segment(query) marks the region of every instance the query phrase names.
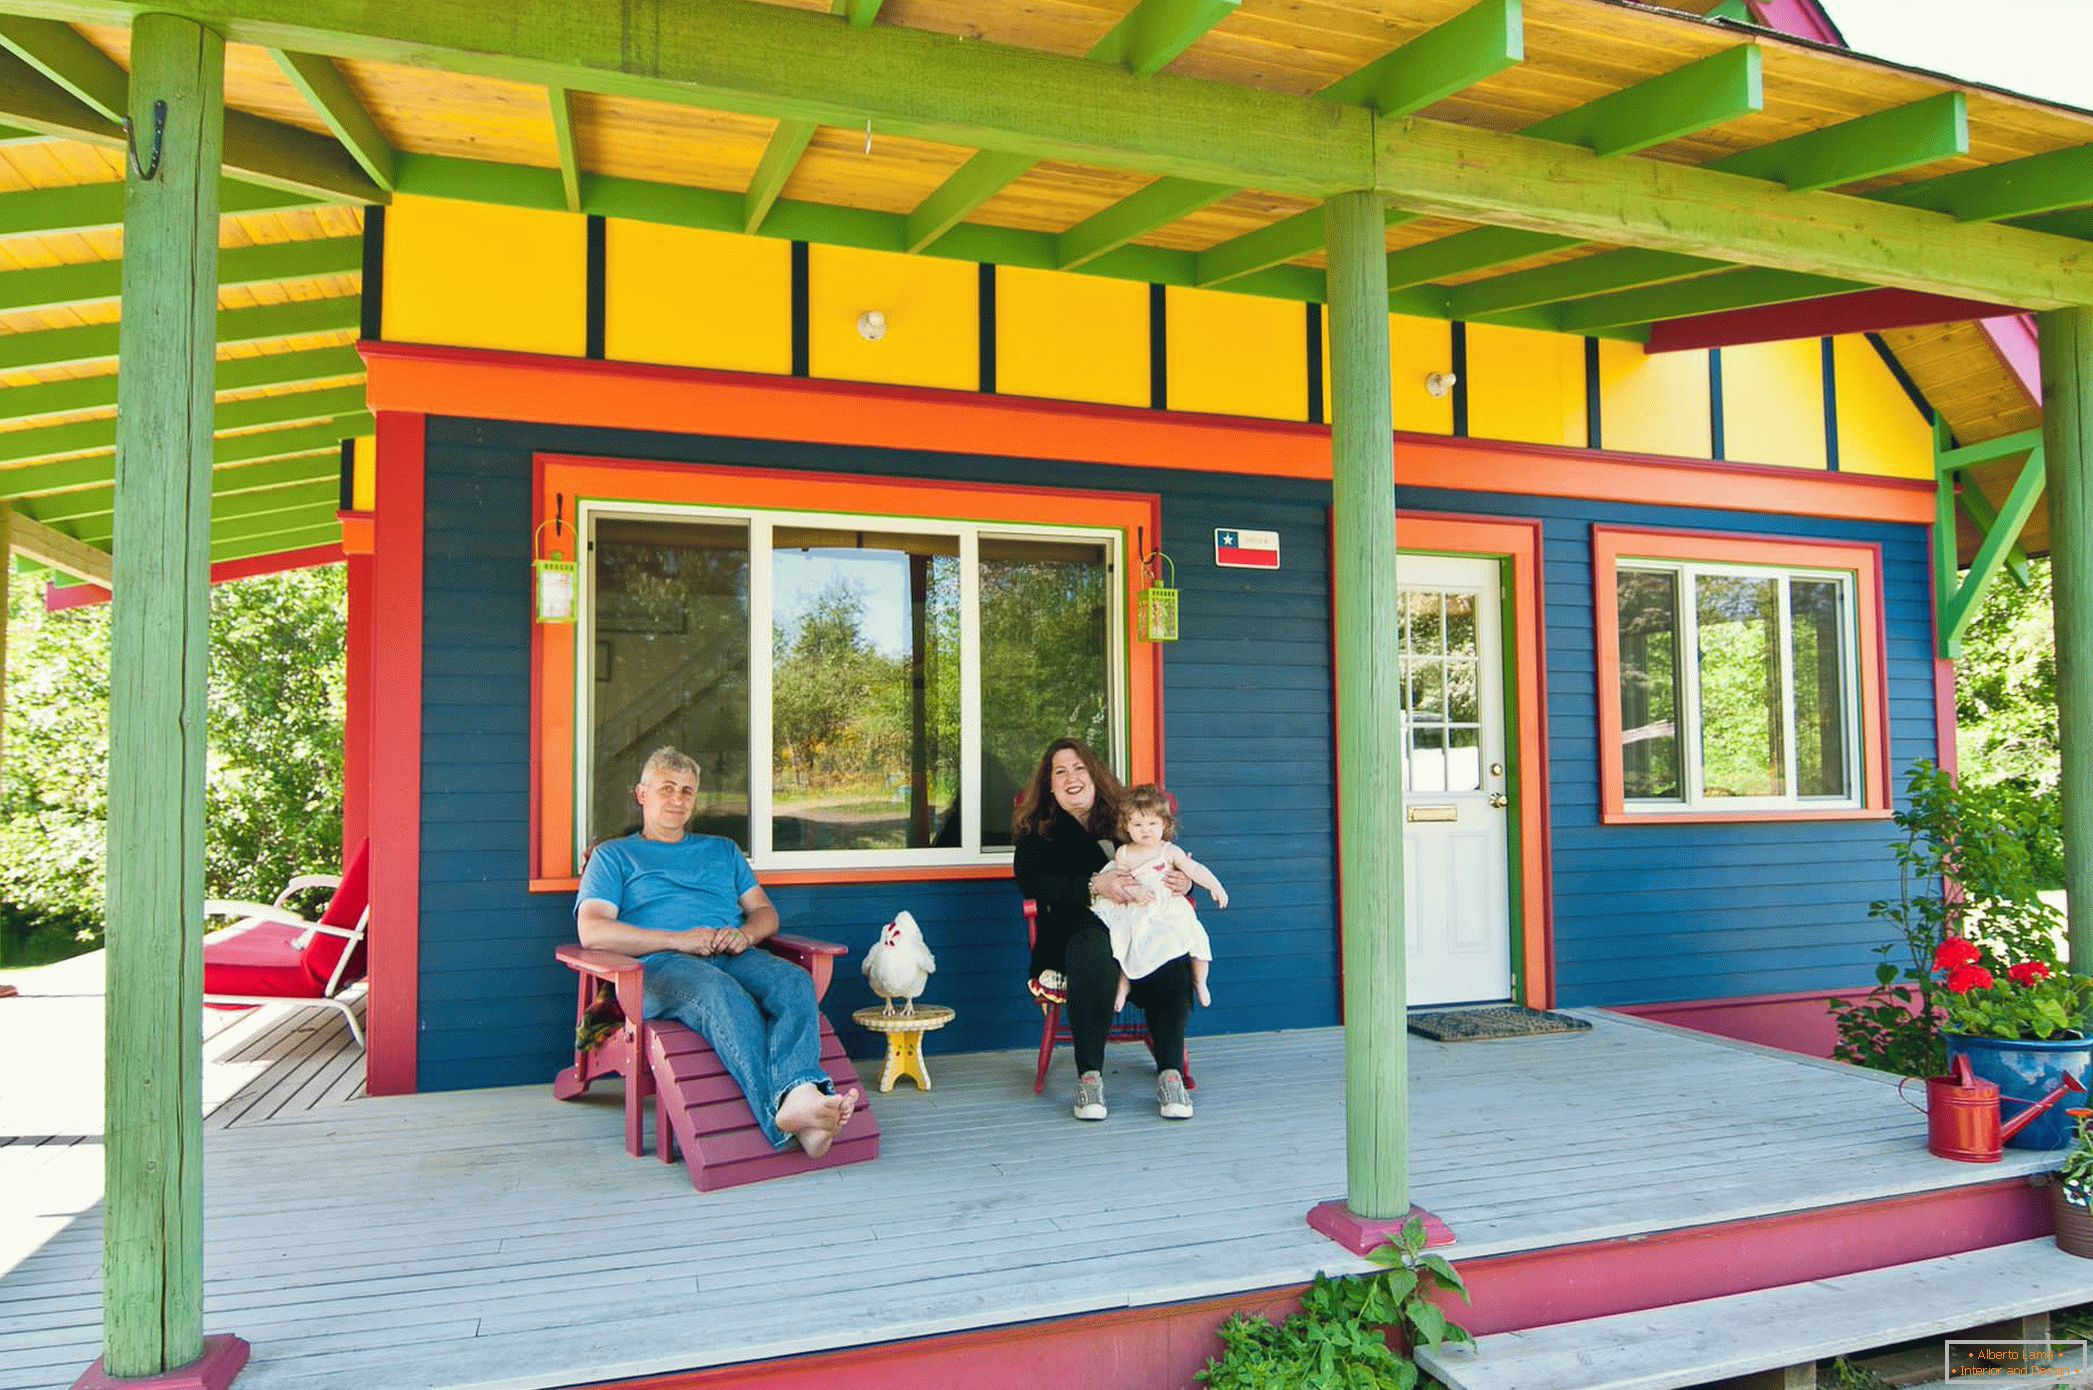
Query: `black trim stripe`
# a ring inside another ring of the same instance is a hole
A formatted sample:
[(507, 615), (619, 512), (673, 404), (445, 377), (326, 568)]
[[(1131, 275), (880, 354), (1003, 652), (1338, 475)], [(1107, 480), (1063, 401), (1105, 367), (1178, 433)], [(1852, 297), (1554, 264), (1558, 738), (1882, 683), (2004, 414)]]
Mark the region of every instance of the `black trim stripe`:
[(1150, 405), (1154, 410), (1168, 410), (1168, 349), (1167, 300), (1165, 286), (1153, 283), (1150, 287)]
[(1827, 336), (1820, 338), (1820, 356), (1827, 469), (1833, 472), (1839, 471), (1840, 465), (1835, 347), (1832, 337)]
[(1600, 353), (1599, 340), (1595, 337), (1585, 337), (1584, 344), (1585, 397), (1587, 413), (1587, 447), (1596, 450), (1603, 448)]
[(1924, 393), (1879, 333), (1870, 332), (1864, 335), (1921, 416), (1930, 426), (1937, 413)]
[(1456, 320), (1451, 326), (1450, 370), (1455, 378), (1452, 391), (1452, 433), (1454, 437), (1467, 437), (1469, 430), (1469, 381), (1467, 339), (1467, 324)]
[(354, 439), (345, 438), (340, 441), (339, 492), (338, 506), (340, 511), (354, 511)]
[(997, 350), (998, 344), (996, 267), (990, 263), (981, 263), (978, 268), (979, 303), (978, 308), (979, 336), (979, 391), (991, 394), (997, 392)]
[(791, 247), (791, 375), (803, 378), (810, 376), (809, 357), (809, 247), (805, 241), (793, 241)]
[(604, 217), (592, 215), (586, 218), (586, 272), (585, 355), (588, 359), (602, 360), (605, 356), (607, 277), (607, 225)]
[(1711, 456), (1714, 461), (1724, 461), (1726, 452), (1721, 351), (1720, 347), (1708, 349), (1709, 376)]
[(1307, 394), (1307, 422), (1314, 424), (1325, 424), (1323, 404), (1325, 367), (1323, 343), (1323, 305), (1310, 301), (1306, 306)]
[(380, 341), (382, 337), (385, 223), (386, 209), (380, 205), (371, 205), (364, 210), (362, 261), (360, 281), (360, 337), (366, 341)]

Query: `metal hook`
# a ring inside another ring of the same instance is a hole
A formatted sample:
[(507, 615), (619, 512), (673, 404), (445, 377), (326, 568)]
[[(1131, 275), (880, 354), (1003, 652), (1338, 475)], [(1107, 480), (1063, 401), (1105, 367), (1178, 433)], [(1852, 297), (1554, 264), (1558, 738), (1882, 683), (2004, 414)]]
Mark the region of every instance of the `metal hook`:
[(150, 163), (140, 167), (132, 119), (127, 115), (122, 123), (130, 166), (143, 181), (154, 181), (161, 165), (168, 108), (166, 100), (155, 100), (153, 107), (153, 128)]

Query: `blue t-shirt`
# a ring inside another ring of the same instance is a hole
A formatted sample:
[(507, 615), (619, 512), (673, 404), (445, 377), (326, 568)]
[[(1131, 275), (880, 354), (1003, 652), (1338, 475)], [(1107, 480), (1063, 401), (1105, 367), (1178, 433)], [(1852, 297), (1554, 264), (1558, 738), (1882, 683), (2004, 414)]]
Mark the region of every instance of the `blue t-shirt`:
[(583, 902), (597, 900), (608, 903), (622, 922), (638, 927), (667, 931), (740, 926), (744, 919), (739, 899), (758, 884), (748, 861), (734, 841), (721, 837), (690, 833), (675, 843), (652, 842), (638, 833), (599, 845), (589, 858), (577, 892), (576, 913)]

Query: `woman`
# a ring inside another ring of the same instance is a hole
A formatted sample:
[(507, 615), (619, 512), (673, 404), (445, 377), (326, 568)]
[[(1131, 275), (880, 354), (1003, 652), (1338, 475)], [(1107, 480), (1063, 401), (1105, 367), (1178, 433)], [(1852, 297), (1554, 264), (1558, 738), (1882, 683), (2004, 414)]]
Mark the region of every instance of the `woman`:
[[(1142, 893), (1132, 875), (1111, 865), (1109, 846), (1117, 837), (1123, 788), (1095, 752), (1078, 739), (1060, 739), (1048, 747), (1019, 804), (1016, 816), (1015, 875), (1020, 890), (1039, 905), (1030, 972), (1035, 979), (1051, 971), (1063, 975), (1079, 1076), (1073, 1113), (1080, 1120), (1103, 1120), (1107, 1115), (1101, 1070), (1119, 974), (1106, 927), (1089, 908), (1094, 896), (1129, 903)], [(1194, 1110), (1182, 1077), (1185, 1030), (1193, 999), (1190, 962), (1181, 956), (1131, 984), (1130, 1000), (1145, 1013), (1159, 1070), (1157, 1089), (1159, 1110), (1165, 1118), (1190, 1119)], [(1191, 882), (1175, 870), (1164, 879), (1171, 892), (1188, 892)]]

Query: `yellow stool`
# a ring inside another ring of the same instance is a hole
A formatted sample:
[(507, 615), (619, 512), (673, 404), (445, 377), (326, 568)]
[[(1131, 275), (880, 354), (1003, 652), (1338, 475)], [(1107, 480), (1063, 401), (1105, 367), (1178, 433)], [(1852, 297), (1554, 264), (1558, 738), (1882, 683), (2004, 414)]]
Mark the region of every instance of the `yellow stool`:
[(887, 1035), (888, 1049), (879, 1086), (881, 1093), (890, 1093), (901, 1076), (911, 1077), (923, 1092), (932, 1088), (922, 1056), (921, 1043), (923, 1033), (944, 1027), (955, 1018), (954, 1009), (942, 1006), (920, 1006), (909, 1012), (879, 1007), (862, 1008), (852, 1013), (853, 1020), (865, 1029)]

